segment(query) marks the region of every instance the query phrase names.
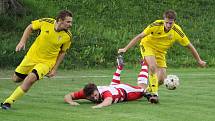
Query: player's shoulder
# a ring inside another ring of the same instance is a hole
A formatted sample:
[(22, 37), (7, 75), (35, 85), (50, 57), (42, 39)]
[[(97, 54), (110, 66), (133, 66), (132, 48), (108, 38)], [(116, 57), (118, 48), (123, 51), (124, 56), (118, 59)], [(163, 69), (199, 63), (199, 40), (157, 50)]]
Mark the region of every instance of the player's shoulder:
[(40, 21), (38, 22), (44, 22), (46, 24), (54, 24), (55, 20), (56, 19), (50, 18), (42, 18), (38, 20)]
[(177, 33), (183, 38), (185, 35), (180, 26), (176, 24), (174, 24), (172, 28), (172, 30), (173, 30)]
[(182, 31), (182, 29), (179, 25), (175, 23), (173, 26), (173, 28), (177, 29)]
[(64, 31), (66, 34), (70, 39), (71, 41), (72, 37), (72, 34), (70, 30), (64, 30)]
[(156, 20), (150, 24), (150, 27), (163, 26), (164, 24), (164, 20)]

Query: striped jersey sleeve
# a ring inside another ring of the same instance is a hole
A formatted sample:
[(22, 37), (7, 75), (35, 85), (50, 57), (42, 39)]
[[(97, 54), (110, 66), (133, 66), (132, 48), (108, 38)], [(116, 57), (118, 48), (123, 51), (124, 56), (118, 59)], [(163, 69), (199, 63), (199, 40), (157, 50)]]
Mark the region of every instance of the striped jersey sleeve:
[(186, 46), (191, 42), (189, 40), (182, 30), (178, 25), (174, 25), (172, 29), (174, 30), (176, 37), (175, 35), (175, 40), (181, 44), (182, 46)]
[(70, 31), (68, 30), (69, 31), (64, 31), (66, 32), (68, 36), (67, 36), (70, 41), (67, 42), (62, 45), (61, 50), (65, 52), (70, 48), (72, 41), (72, 35)]
[(35, 30), (41, 29), (41, 26), (45, 23), (43, 22), (54, 24), (54, 22), (55, 20), (51, 18), (43, 18), (41, 19), (35, 20), (30, 23), (32, 23), (32, 27), (34, 31)]
[(157, 30), (154, 30), (158, 28), (156, 27), (163, 26), (163, 24), (164, 24), (162, 20), (157, 20), (155, 21), (149, 25), (148, 26), (148, 27), (143, 30), (145, 31), (143, 31), (145, 35), (149, 35), (150, 34), (154, 31), (155, 31)]

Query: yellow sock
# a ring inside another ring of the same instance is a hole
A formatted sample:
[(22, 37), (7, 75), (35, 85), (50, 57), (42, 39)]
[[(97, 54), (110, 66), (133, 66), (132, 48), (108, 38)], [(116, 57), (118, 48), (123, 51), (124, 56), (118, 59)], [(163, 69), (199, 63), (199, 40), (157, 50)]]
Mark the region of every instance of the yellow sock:
[(16, 101), (19, 97), (23, 96), (25, 92), (24, 92), (20, 86), (18, 87), (17, 87), (15, 91), (10, 95), (10, 97), (5, 100), (4, 103), (8, 103), (11, 104)]
[(152, 74), (154, 75), (150, 75), (149, 78), (149, 86), (148, 91), (154, 94), (158, 94), (158, 79), (156, 74)]

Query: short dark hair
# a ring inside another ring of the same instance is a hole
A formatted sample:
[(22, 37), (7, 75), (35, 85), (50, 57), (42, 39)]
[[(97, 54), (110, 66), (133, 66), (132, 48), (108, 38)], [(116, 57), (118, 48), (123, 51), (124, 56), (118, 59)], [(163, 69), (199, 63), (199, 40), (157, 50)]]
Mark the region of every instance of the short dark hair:
[(86, 85), (85, 86), (83, 90), (86, 97), (88, 97), (92, 95), (95, 90), (98, 90), (96, 85), (93, 83), (89, 83)]
[(67, 10), (61, 10), (58, 14), (56, 18), (57, 23), (59, 20), (60, 19), (64, 20), (67, 16), (72, 17), (73, 17), (73, 15), (71, 11)]
[(170, 10), (165, 11), (163, 15), (164, 18), (172, 19), (176, 20), (176, 17), (177, 15), (175, 11), (170, 9)]

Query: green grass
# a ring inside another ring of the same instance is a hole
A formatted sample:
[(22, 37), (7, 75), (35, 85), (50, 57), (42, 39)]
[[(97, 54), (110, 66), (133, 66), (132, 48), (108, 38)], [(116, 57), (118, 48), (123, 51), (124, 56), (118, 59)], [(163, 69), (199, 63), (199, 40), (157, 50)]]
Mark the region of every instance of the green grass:
[[(63, 100), (64, 95), (68, 93), (79, 89), (89, 82), (93, 82), (99, 85), (105, 85), (109, 84), (112, 78), (112, 74), (115, 70), (114, 68), (112, 69), (79, 70), (74, 71), (70, 70), (62, 70), (58, 72), (58, 78), (40, 80), (37, 84), (34, 85), (28, 93), (14, 104), (11, 110), (6, 111), (4, 110), (0, 110), (0, 116), (2, 121), (212, 121), (215, 119), (214, 112), (215, 102), (214, 94), (215, 90), (214, 73), (215, 69), (169, 69), (167, 73), (179, 75), (180, 81), (180, 87), (173, 91), (165, 89), (164, 85), (160, 87), (160, 104), (156, 105), (150, 104), (144, 99), (136, 101), (114, 104), (111, 106), (100, 109), (92, 109), (93, 104), (87, 101), (78, 101), (81, 105), (76, 107), (72, 107), (64, 103)], [(8, 79), (0, 79), (0, 100), (2, 101), (18, 86)], [(122, 73), (122, 78), (123, 82), (130, 83), (134, 85), (136, 84), (136, 78), (139, 69), (125, 69)], [(0, 70), (0, 78), (10, 77), (10, 74), (14, 71), (6, 70)], [(101, 77), (91, 77), (93, 76), (103, 76)], [(63, 79), (59, 77), (65, 77)]]

